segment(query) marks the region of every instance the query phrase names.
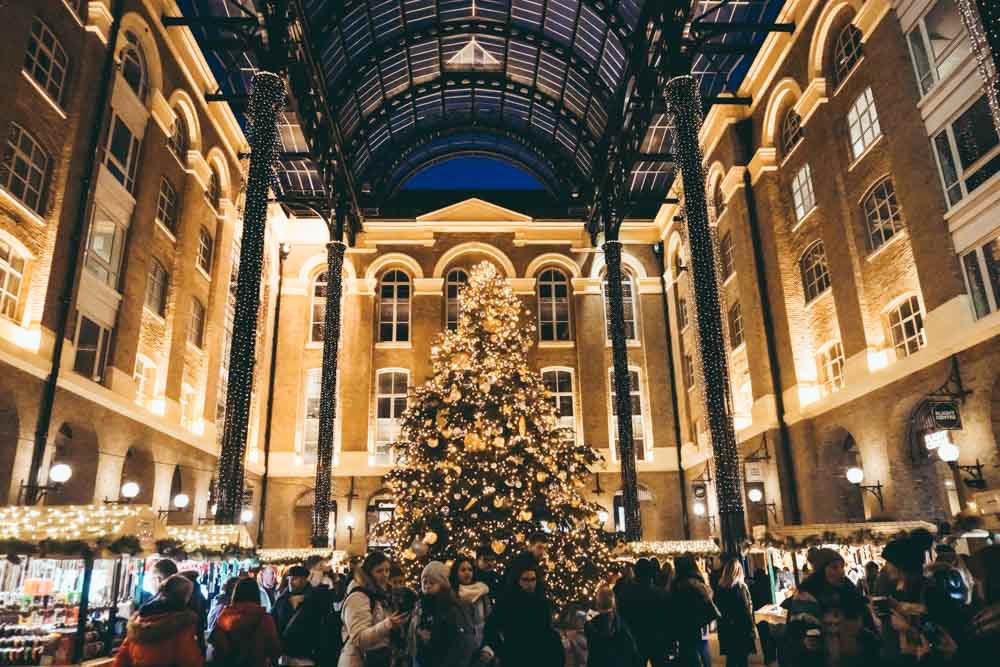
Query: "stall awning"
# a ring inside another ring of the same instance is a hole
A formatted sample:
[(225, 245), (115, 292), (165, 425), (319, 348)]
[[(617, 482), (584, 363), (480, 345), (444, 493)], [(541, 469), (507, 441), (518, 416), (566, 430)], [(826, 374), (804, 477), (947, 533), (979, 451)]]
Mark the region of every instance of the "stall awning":
[(309, 548), (274, 548), (272, 549), (262, 549), (257, 552), (258, 561), (263, 564), (302, 564), (310, 557), (317, 556), (330, 561), (333, 568), (348, 562), (348, 555), (346, 551), (340, 550)]
[(253, 548), (253, 542), (245, 526), (241, 525), (216, 525), (206, 524), (185, 526), (173, 525), (167, 526), (168, 538), (182, 542), (186, 551), (190, 552), (205, 551), (217, 551), (228, 545), (235, 545), (244, 549)]
[(635, 542), (627, 544), (628, 553), (637, 557), (665, 556), (670, 557), (679, 556), (685, 554), (691, 554), (697, 556), (717, 555), (721, 552), (717, 543), (712, 540), (676, 540), (672, 541), (653, 541)]
[(848, 538), (856, 534), (860, 531), (869, 532), (881, 538), (887, 538), (902, 532), (907, 532), (917, 529), (923, 529), (935, 534), (938, 530), (934, 524), (922, 521), (883, 521), (885, 522), (843, 523), (820, 523), (773, 527), (767, 532), (776, 537), (791, 537), (797, 540), (801, 540), (811, 537), (822, 537), (828, 535)]
[(60, 545), (69, 546), (73, 543), (83, 543), (95, 551), (100, 551), (125, 538), (136, 540), (139, 553), (154, 553), (155, 542), (166, 537), (167, 533), (157, 514), (149, 505), (75, 505), (70, 506), (12, 506), (0, 507), (0, 541), (11, 543), (15, 542), (44, 547), (40, 550), (54, 556), (79, 557), (81, 551), (60, 553)]

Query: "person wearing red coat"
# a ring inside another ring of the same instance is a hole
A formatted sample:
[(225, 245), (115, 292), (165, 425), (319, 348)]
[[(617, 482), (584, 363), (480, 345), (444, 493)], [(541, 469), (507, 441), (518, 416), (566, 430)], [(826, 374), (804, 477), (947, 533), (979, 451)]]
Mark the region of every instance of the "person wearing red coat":
[(260, 604), (260, 588), (254, 579), (241, 579), (235, 587), (230, 605), (223, 609), (209, 639), (214, 649), (214, 660), (217, 664), (226, 666), (231, 665), (243, 667), (268, 667), (281, 656), (281, 647), (274, 620)]
[(180, 575), (173, 575), (163, 582), (156, 597), (140, 609), (128, 622), (126, 638), (114, 659), (113, 667), (203, 667), (204, 659), (197, 643), (197, 633), (198, 615), (186, 607), (193, 590), (193, 584), (186, 578)]

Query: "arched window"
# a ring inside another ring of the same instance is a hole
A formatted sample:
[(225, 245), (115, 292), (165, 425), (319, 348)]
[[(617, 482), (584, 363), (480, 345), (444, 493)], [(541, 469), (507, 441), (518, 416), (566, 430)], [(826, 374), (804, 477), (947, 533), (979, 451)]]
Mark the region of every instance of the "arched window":
[(190, 321), (188, 328), (188, 342), (199, 349), (204, 348), (205, 322), (205, 317), (206, 313), (204, 305), (196, 298), (192, 298), (191, 305)]
[[(633, 279), (630, 272), (623, 267), (621, 272), (622, 276), (622, 292), (624, 316), (624, 327), (626, 340), (632, 341), (637, 340), (637, 329)], [(608, 281), (606, 274), (602, 282), (605, 308), (606, 333), (609, 341), (611, 339), (611, 325), (610, 304), (608, 296)]]
[(198, 267), (208, 274), (212, 273), (211, 272), (214, 246), (214, 241), (211, 234), (205, 227), (201, 227), (199, 231), (199, 240), (196, 259)]
[(50, 158), (37, 141), (25, 130), (15, 123), (11, 123), (0, 169), (0, 185), (25, 204), (29, 208), (39, 214), (43, 215), (43, 194), (49, 176)]
[(137, 37), (133, 32), (125, 32), (125, 39), (126, 43), (120, 53), (120, 66), (123, 77), (141, 101), (145, 101), (146, 91), (148, 86), (146, 61)]
[(314, 278), (311, 292), (312, 298), (310, 330), (310, 342), (322, 342), (325, 338), (325, 322), (326, 304), (328, 281), (328, 276), (327, 272), (322, 272)]
[(186, 161), (186, 156), (189, 149), (189, 132), (187, 123), (182, 112), (177, 109), (175, 120), (172, 127), (171, 132), (167, 139), (167, 144), (172, 153), (183, 163)]
[(801, 116), (793, 109), (789, 109), (784, 118), (782, 124), (782, 147), (783, 155), (789, 155), (802, 139)]
[(315, 463), (318, 449), (322, 375), (321, 369), (315, 368), (306, 371), (304, 394), (304, 409), (302, 445), (300, 455), (303, 463), (310, 464)]
[(366, 522), (367, 534), (370, 548), (386, 547), (390, 544), (381, 541), (371, 534), (373, 530), (380, 523), (391, 520), (396, 508), (396, 500), (385, 490), (381, 490), (374, 495), (369, 502), (366, 511)]
[(885, 178), (873, 187), (871, 191), (864, 199), (862, 205), (864, 212), (869, 249), (873, 251), (879, 248), (902, 228), (902, 217), (895, 193), (893, 184), (890, 178)]
[[(629, 374), (630, 398), (633, 442), (635, 455), (637, 460), (647, 460), (652, 452), (647, 452), (646, 446), (643, 415), (644, 411), (644, 402), (640, 386), (639, 370), (635, 368), (629, 368)], [(612, 445), (612, 460), (617, 462), (619, 453), (618, 416), (615, 388), (614, 368), (609, 370), (609, 396), (611, 407), (609, 411), (610, 418), (609, 422), (610, 438)]]
[(0, 240), (0, 312), (4, 316), (16, 320), (20, 291), (24, 269), (24, 260), (10, 244)]
[(850, 145), (853, 159), (858, 159), (868, 147), (872, 145), (882, 134), (871, 88), (865, 89), (854, 102), (850, 108), (847, 115)]
[(720, 176), (716, 181), (713, 193), (713, 205), (715, 209), (716, 220), (723, 215), (726, 205), (725, 198), (722, 186), (722, 177)]
[(852, 24), (848, 23), (838, 34), (833, 49), (832, 73), (835, 88), (844, 81), (862, 57), (862, 35), (860, 30)]
[(890, 334), (897, 358), (901, 359), (914, 353), (926, 345), (926, 340), (923, 321), (923, 314), (919, 299), (916, 295), (911, 295), (888, 313), (888, 321)]
[(379, 296), (379, 342), (409, 342), (410, 302), (410, 280), (407, 274), (399, 270), (391, 270), (384, 273), (380, 281)]
[(220, 179), (217, 173), (213, 167), (210, 175), (208, 187), (206, 191), (206, 195), (212, 207), (218, 212), (221, 201), (221, 188)]
[(817, 297), (829, 287), (831, 283), (823, 241), (816, 241), (806, 249), (799, 262), (806, 303), (808, 303)]
[(571, 334), (569, 312), (569, 281), (563, 272), (557, 269), (545, 269), (538, 278), (538, 315), (539, 337), (541, 341), (571, 341)]
[(36, 16), (33, 21), (27, 49), (24, 71), (58, 104), (62, 103), (63, 92), (68, 66), (68, 57), (63, 47), (52, 31)]
[(395, 369), (378, 371), (376, 381), (375, 411), (376, 417), (373, 465), (392, 465), (395, 461), (393, 445), (399, 438), (402, 415), (406, 408), (408, 385), (408, 371)]
[(576, 428), (575, 414), (575, 396), (573, 386), (572, 369), (542, 369), (542, 375), (543, 383), (548, 393), (548, 398), (552, 401), (558, 422), (557, 427), (563, 430), (563, 436), (568, 440), (574, 440)]
[(453, 269), (447, 274), (446, 283), (446, 327), (448, 331), (455, 331), (458, 327), (460, 312), (460, 304), (458, 296), (460, 291), (468, 282), (468, 276), (465, 270), (461, 269)]
[(161, 262), (154, 258), (152, 258), (147, 280), (145, 299), (145, 305), (154, 313), (161, 317), (165, 317), (169, 282), (169, 275)]

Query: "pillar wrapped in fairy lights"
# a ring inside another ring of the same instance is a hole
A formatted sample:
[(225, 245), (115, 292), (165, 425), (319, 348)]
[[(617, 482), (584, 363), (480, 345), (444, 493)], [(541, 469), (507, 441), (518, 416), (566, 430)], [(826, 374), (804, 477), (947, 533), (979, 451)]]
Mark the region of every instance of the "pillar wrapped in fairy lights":
[(977, 61), (977, 66), (984, 83), (984, 88), (996, 129), (1000, 133), (1000, 4), (993, 0), (958, 0), (958, 6), (963, 22), (970, 37), (971, 46)]
[(690, 252), (693, 291), (696, 304), (697, 336), (702, 369), (707, 418), (713, 445), (722, 548), (724, 553), (738, 553), (746, 535), (740, 473), (740, 461), (734, 430), (727, 357), (721, 314), (716, 262), (708, 216), (702, 155), (698, 138), (701, 122), (701, 102), (694, 76), (686, 75), (671, 79), (665, 89), (667, 102), (675, 121), (675, 140), (674, 151), (681, 169)]
[(272, 181), (272, 166), (278, 150), (277, 112), (283, 107), (286, 95), (282, 79), (274, 73), (260, 71), (253, 77), (249, 111), (249, 141), (251, 152), (246, 191), (241, 248), (238, 273), (223, 437), (218, 464), (217, 504), (215, 518), (217, 524), (236, 524), (242, 509), (244, 478), (244, 463), (255, 362), (256, 335), (269, 189)]
[[(311, 541), (312, 546), (319, 548), (329, 546), (329, 517), (331, 510), (331, 478), (334, 438), (334, 424), (336, 412), (338, 355), (341, 322), (342, 275), (346, 244), (335, 233), (331, 225), (331, 241), (327, 246), (327, 271), (323, 357), (321, 376), (319, 429), (317, 453), (314, 504)], [(337, 217), (342, 220), (343, 210), (338, 206)]]
[(639, 510), (637, 477), (632, 425), (631, 391), (626, 339), (621, 265), (622, 245), (618, 237), (620, 222), (617, 211), (606, 203), (603, 207), (605, 241), (602, 247), (605, 255), (608, 311), (613, 364), (613, 373), (618, 436), (618, 450), (622, 479), (622, 498), (625, 517), (625, 539), (630, 542), (641, 540), (641, 518)]

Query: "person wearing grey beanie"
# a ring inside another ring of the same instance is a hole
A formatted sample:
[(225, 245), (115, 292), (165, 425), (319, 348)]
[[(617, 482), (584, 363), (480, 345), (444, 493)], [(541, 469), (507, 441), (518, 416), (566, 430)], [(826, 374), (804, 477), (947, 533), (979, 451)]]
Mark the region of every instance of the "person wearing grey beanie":
[(421, 572), (421, 595), (410, 624), (409, 645), (414, 667), (465, 667), (470, 664), (479, 647), (471, 617), (462, 606), (450, 584), (448, 567), (440, 561), (430, 561)]

